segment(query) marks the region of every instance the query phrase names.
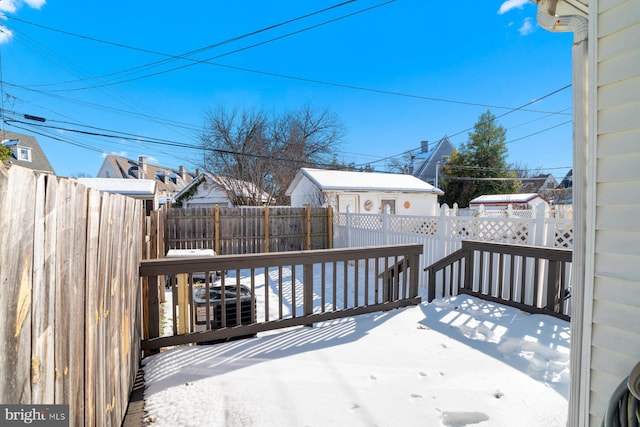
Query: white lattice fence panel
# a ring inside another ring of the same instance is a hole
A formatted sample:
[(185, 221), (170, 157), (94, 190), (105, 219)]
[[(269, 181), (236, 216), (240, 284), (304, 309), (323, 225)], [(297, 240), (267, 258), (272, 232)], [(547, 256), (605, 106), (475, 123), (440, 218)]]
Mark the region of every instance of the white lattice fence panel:
[(421, 217), (415, 216), (395, 216), (393, 215), (388, 217), (389, 231), (394, 232), (408, 233), (432, 235), (437, 235), (438, 225), (438, 218)]
[(472, 219), (459, 219), (449, 220), (448, 234), (447, 238), (456, 239), (521, 244), (526, 244), (529, 240), (529, 225), (527, 222), (513, 221), (504, 221), (482, 220), (476, 218)]
[(556, 221), (550, 220), (548, 223), (548, 227), (551, 229), (549, 235), (552, 241), (548, 242), (548, 246), (556, 247), (561, 248), (566, 248), (573, 249), (573, 227), (571, 222), (563, 221)]
[(352, 215), (352, 226), (363, 229), (379, 230), (382, 226), (382, 220), (381, 216), (377, 215), (365, 215), (360, 214), (356, 215)]

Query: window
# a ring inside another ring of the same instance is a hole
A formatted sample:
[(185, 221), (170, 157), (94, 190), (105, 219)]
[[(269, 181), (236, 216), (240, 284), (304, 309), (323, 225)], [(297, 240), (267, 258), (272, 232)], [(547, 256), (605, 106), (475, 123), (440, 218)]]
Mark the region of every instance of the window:
[(31, 162), (31, 149), (29, 148), (22, 147), (18, 147), (18, 160)]
[(382, 199), (381, 202), (381, 211), (382, 213), (386, 212), (386, 206), (389, 206), (389, 212), (390, 214), (394, 214), (396, 213), (395, 209), (395, 205), (396, 201), (393, 199)]

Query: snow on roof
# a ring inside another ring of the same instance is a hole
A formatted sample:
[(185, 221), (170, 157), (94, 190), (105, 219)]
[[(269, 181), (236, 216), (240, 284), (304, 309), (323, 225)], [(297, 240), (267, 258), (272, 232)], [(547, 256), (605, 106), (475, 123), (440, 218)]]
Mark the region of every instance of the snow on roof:
[(440, 194), (444, 194), (441, 190), (427, 183), (412, 175), (369, 172), (359, 172), (302, 168), (299, 173), (303, 174), (308, 178), (322, 190), (327, 191), (345, 190), (374, 191), (391, 191), (418, 192)]
[(78, 183), (82, 184), (88, 187), (102, 191), (112, 193), (116, 193), (124, 195), (146, 195), (153, 196), (156, 191), (156, 184), (155, 180), (145, 179), (104, 178), (77, 178)]
[(503, 203), (526, 203), (540, 196), (536, 193), (521, 193), (517, 194), (507, 194), (485, 195), (480, 196), (473, 199), (468, 203), (472, 204), (480, 204)]

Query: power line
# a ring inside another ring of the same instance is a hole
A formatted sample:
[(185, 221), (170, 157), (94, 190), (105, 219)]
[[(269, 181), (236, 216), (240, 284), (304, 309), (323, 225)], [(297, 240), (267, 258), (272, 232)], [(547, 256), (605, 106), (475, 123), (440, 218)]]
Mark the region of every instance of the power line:
[[(250, 49), (289, 37), (339, 21), (386, 5), (394, 2), (397, 0), (388, 0), (388, 1), (374, 5), (364, 9), (319, 23), (314, 25), (257, 43), (212, 57), (200, 60), (196, 60), (185, 58), (191, 61), (190, 63), (168, 69), (155, 72), (136, 77), (114, 81), (108, 81), (104, 83), (87, 86), (83, 87), (66, 89), (56, 89), (51, 91), (65, 92), (85, 90), (132, 82), (167, 73), (172, 72), (191, 67), (195, 65), (206, 63), (212, 60)], [(134, 69), (120, 71), (120, 73), (128, 72)]]
[[(292, 163), (298, 165), (307, 165), (319, 167), (331, 167), (336, 165), (329, 163), (320, 163), (303, 160), (293, 159), (253, 153), (245, 153), (229, 150), (208, 148), (201, 145), (188, 144), (183, 142), (175, 141), (124, 133), (120, 135), (88, 131), (64, 127), (47, 125), (41, 122), (33, 123), (15, 119), (7, 119), (3, 121), (8, 125), (35, 133), (39, 135), (50, 137), (51, 136), (25, 127), (23, 125), (39, 128), (77, 133), (90, 136), (96, 136), (115, 139), (123, 139), (135, 142), (144, 142), (158, 145), (208, 151), (220, 154), (256, 158), (274, 161)], [(91, 150), (105, 152), (84, 144), (75, 143), (56, 137), (52, 137), (53, 139)]]
[(522, 140), (536, 135), (553, 129), (573, 122), (574, 121), (570, 120), (544, 129), (524, 136), (516, 139), (505, 142), (505, 144), (508, 144)]
[[(104, 40), (59, 29), (31, 22), (14, 17), (10, 18), (16, 21), (48, 30), (75, 37), (100, 43), (151, 54), (167, 57), (167, 59), (128, 69), (95, 77), (100, 78), (111, 76), (117, 74), (122, 73), (141, 68), (150, 68), (180, 59), (189, 59), (188, 57), (201, 52), (215, 48), (237, 41), (301, 20), (347, 5), (357, 0), (348, 0), (323, 9), (294, 18), (275, 24), (270, 25), (254, 31), (203, 47), (178, 55), (172, 55), (156, 51)], [(85, 81), (90, 79), (80, 79), (78, 80), (56, 83), (55, 85)], [(53, 84), (37, 85), (40, 86), (47, 86)]]
[[(505, 116), (514, 112), (523, 110), (523, 108), (534, 103), (554, 95), (571, 87), (573, 85), (569, 84), (546, 94), (541, 97), (522, 105), (522, 106), (514, 108), (507, 112), (488, 121), (478, 123), (471, 127), (447, 136), (449, 138), (454, 137), (463, 133), (474, 129), (476, 125), (486, 124), (492, 121)], [(389, 156), (364, 164), (357, 165), (360, 167), (368, 164), (368, 165), (388, 160), (405, 155), (421, 148), (417, 147), (400, 153), (395, 155)], [(541, 131), (518, 139), (522, 139), (551, 129), (572, 122), (571, 120)], [(510, 142), (517, 141), (515, 140)]]
[[(485, 167), (481, 166), (463, 165), (452, 165), (446, 164), (448, 165), (441, 165), (441, 168), (445, 166), (449, 169), (458, 169), (475, 170), (498, 171), (502, 171), (505, 169), (499, 168)], [(509, 169), (506, 171), (513, 172), (528, 172), (530, 169)], [(565, 167), (561, 167), (545, 168), (545, 170), (551, 170), (568, 169), (572, 167), (567, 166)]]
[[(560, 112), (553, 112), (531, 109), (526, 109), (522, 106), (516, 108), (512, 107), (435, 97), (361, 86), (296, 76), (218, 63), (209, 62), (214, 59), (244, 50), (288, 36), (283, 36), (207, 59), (201, 60), (190, 59), (188, 56), (208, 49), (226, 44), (231, 41), (235, 41), (260, 32), (265, 31), (265, 29), (255, 31), (246, 35), (240, 36), (202, 48), (179, 55), (174, 55), (130, 46), (119, 43), (111, 42), (61, 30), (12, 17), (12, 19), (31, 25), (77, 37), (120, 47), (163, 56), (171, 59), (182, 59), (195, 62), (185, 66), (190, 66), (201, 63), (234, 70), (310, 83), (330, 86), (373, 93), (425, 100), (497, 109), (505, 109), (511, 112), (519, 110), (529, 112), (556, 115), (565, 114), (564, 110)], [(97, 79), (111, 76), (163, 63), (168, 60), (164, 60), (95, 77)], [(38, 85), (32, 87), (38, 87), (56, 85), (86, 81), (90, 79), (80, 79), (70, 81)], [(285, 23), (291, 22), (349, 3), (349, 1), (320, 11), (287, 21)], [(183, 66), (140, 77), (130, 80), (121, 81), (126, 82), (176, 70), (185, 67)], [(335, 19), (340, 19), (378, 7), (385, 5), (390, 1)], [(90, 86), (85, 88), (61, 89), (56, 91), (71, 91), (87, 89), (100, 86)], [(268, 29), (283, 25), (283, 23), (266, 27)], [(331, 20), (307, 29), (335, 21)], [(294, 34), (308, 30), (304, 29), (290, 34)], [(106, 85), (117, 84), (122, 82), (112, 82)]]

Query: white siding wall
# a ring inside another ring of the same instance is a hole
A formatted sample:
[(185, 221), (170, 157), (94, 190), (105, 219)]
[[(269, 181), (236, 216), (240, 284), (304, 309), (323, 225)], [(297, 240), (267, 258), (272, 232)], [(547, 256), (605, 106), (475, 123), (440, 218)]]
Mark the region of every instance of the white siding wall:
[(318, 193), (318, 187), (305, 176), (302, 176), (296, 186), (292, 190), (290, 196), (290, 205), (293, 207), (302, 207), (310, 203), (314, 207), (321, 207), (320, 200)]
[[(356, 199), (359, 206), (352, 208), (352, 212), (369, 213), (381, 213), (381, 206), (382, 200), (395, 200), (396, 214), (411, 215), (435, 215), (438, 207), (437, 199), (437, 195), (426, 193), (410, 193), (395, 191), (358, 191), (355, 189), (351, 191), (327, 192), (324, 196), (324, 204), (332, 205), (337, 209), (341, 209), (339, 199), (341, 195), (346, 199)], [(318, 187), (307, 178), (303, 176), (294, 188), (291, 189), (290, 199), (291, 197), (290, 205), (294, 207), (302, 207), (309, 203), (313, 206), (320, 206), (321, 198), (318, 193)], [(373, 203), (371, 210), (365, 210), (365, 204), (370, 199)], [(408, 202), (409, 207), (405, 207), (405, 202)]]
[(220, 186), (213, 184), (206, 179), (203, 183), (198, 186), (197, 193), (190, 199), (183, 202), (183, 207), (214, 207), (217, 205), (221, 207), (231, 207), (232, 203), (230, 202), (226, 192), (220, 188)]
[(596, 92), (593, 97), (597, 110), (596, 124), (595, 146), (595, 219), (588, 232), (594, 236), (594, 253), (593, 271), (587, 271), (588, 276), (593, 274), (593, 309), (591, 321), (591, 335), (586, 337), (590, 351), (590, 379), (586, 396), (589, 406), (589, 425), (599, 426), (608, 401), (618, 383), (628, 375), (634, 365), (640, 361), (640, 41), (640, 2), (636, 0), (607, 0), (598, 2), (589, 10), (597, 12), (597, 49), (589, 61), (597, 61), (590, 68), (596, 72)]

